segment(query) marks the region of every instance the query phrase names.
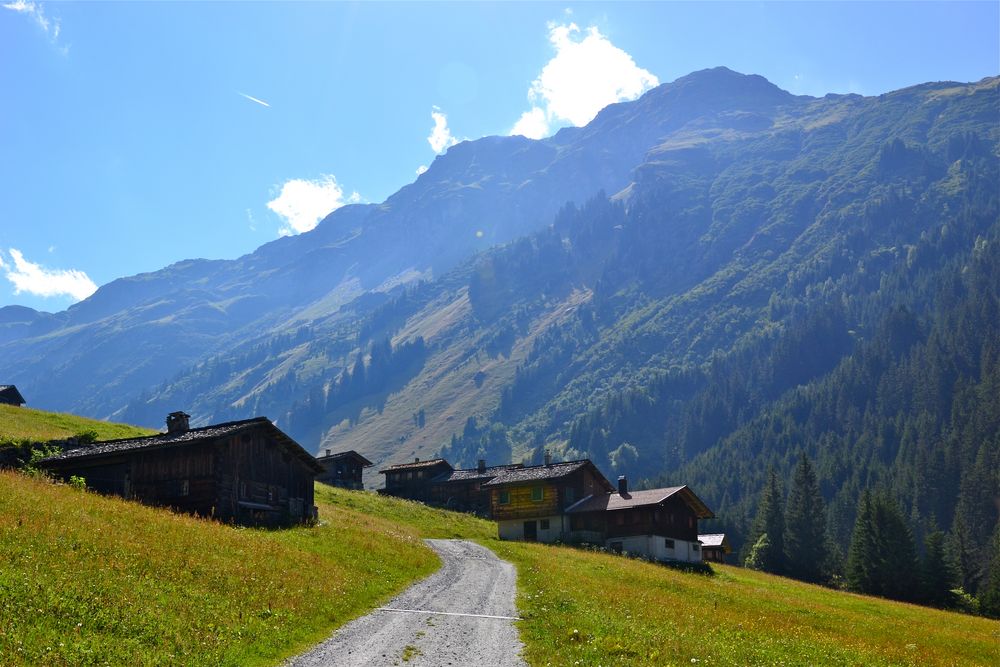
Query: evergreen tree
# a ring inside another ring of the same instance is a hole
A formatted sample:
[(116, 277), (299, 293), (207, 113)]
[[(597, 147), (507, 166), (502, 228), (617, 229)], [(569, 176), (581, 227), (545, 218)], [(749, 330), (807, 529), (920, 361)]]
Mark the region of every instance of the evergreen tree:
[(992, 557), (989, 569), (978, 596), (981, 613), (986, 616), (1000, 619), (1000, 527), (998, 527), (991, 542)]
[[(760, 501), (751, 534), (754, 546), (759, 547), (755, 556), (758, 569), (780, 575), (785, 572), (784, 542), (785, 524), (783, 495), (777, 475), (773, 468), (769, 472), (768, 480)], [(765, 534), (767, 539), (761, 544), (757, 544)]]
[(876, 558), (876, 541), (873, 514), (873, 504), (870, 492), (865, 489), (860, 500), (847, 560), (846, 571), (846, 578), (849, 589), (861, 592), (871, 592), (874, 588), (874, 566)]
[(819, 582), (824, 576), (824, 566), (827, 560), (826, 547), (826, 523), (824, 502), (821, 495), (816, 475), (808, 457), (803, 454), (795, 470), (785, 515), (784, 550), (787, 575), (806, 581)]
[(943, 532), (936, 530), (929, 533), (925, 539), (925, 553), (921, 566), (921, 592), (922, 601), (933, 606), (944, 607), (950, 606), (953, 601), (951, 590), (954, 586), (957, 578), (954, 568), (946, 553), (945, 546), (945, 538)]

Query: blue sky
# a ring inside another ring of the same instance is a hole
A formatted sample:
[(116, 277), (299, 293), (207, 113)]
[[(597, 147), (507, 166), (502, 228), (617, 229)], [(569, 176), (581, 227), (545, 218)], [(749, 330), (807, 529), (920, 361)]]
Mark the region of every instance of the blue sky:
[(117, 277), (154, 270), (188, 257), (235, 258), (282, 234), (306, 230), (326, 211), (351, 200), (382, 202), (456, 140), (518, 131), (539, 137), (563, 125), (585, 123), (601, 104), (628, 98), (695, 70), (720, 65), (763, 76), (793, 93), (857, 92), (868, 96), (935, 79), (969, 81), (1000, 74), (1000, 3), (460, 3), (349, 4), (341, 3), (44, 3), (23, 0), (0, 1), (0, 306), (17, 303), (48, 311), (60, 310)]

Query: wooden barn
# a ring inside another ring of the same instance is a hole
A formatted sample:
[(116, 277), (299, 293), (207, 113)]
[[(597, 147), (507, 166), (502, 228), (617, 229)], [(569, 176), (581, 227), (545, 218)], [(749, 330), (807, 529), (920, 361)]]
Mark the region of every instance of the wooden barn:
[(26, 401), (14, 385), (0, 385), (0, 404), (5, 404), (19, 407), (25, 404)]
[(484, 485), (505, 471), (523, 467), (522, 464), (514, 464), (495, 466), (487, 466), (485, 460), (479, 460), (476, 469), (456, 469), (439, 475), (430, 481), (430, 496), (432, 504), (459, 511), (468, 512), (487, 517), (491, 516), (490, 489)]
[(324, 468), (324, 472), (317, 477), (317, 481), (346, 489), (363, 490), (363, 469), (374, 464), (369, 460), (354, 450), (344, 452), (332, 453), (330, 449), (327, 449), (324, 456), (317, 458), (317, 462)]
[(276, 526), (293, 524), (315, 519), (313, 485), (315, 477), (325, 471), (308, 452), (264, 417), (189, 429), (189, 416), (180, 411), (168, 415), (166, 433), (146, 437), (98, 442), (43, 460), (40, 465), (57, 477), (67, 480), (72, 476), (83, 477), (88, 488), (101, 492), (242, 525)]
[(532, 541), (551, 542), (563, 540), (569, 529), (564, 511), (584, 497), (609, 493), (613, 487), (590, 460), (555, 463), (546, 454), (546, 463), (542, 465), (518, 467), (503, 471), (483, 486), (491, 491), (491, 515), (498, 523), (498, 534), (501, 539), (520, 539)]
[(431, 492), (432, 480), (441, 475), (450, 473), (454, 470), (446, 460), (440, 458), (422, 461), (418, 457), (413, 463), (395, 464), (379, 471), (386, 476), (384, 488), (379, 490), (380, 494), (389, 495), (429, 503), (433, 501)]

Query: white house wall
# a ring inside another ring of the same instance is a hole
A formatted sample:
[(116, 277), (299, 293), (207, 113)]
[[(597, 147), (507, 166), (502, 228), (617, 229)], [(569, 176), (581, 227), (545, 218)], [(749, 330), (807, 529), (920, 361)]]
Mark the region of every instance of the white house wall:
[[(562, 515), (553, 515), (545, 517), (538, 517), (530, 519), (503, 520), (498, 522), (498, 537), (503, 540), (524, 540), (524, 522), (533, 520), (536, 524), (538, 542), (552, 543), (560, 540), (563, 534)], [(544, 530), (541, 526), (543, 520), (549, 520), (549, 528)]]
[[(644, 535), (607, 539), (606, 546), (610, 549), (614, 543), (622, 543), (622, 552), (645, 557), (660, 561), (669, 560), (688, 562), (701, 562), (701, 552), (699, 543), (655, 535)], [(674, 544), (673, 548), (666, 547), (666, 539), (672, 539)]]

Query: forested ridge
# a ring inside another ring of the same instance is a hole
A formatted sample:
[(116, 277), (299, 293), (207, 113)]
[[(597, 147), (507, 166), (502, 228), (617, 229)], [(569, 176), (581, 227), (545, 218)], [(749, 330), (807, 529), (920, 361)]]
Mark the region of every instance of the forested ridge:
[[(608, 108), (589, 126), (549, 141), (561, 166), (601, 169), (601, 155), (637, 160), (625, 189), (569, 199), (546, 228), (482, 252), (439, 275), (366, 292), (332, 309), (320, 301), (231, 347), (223, 346), (129, 400), (115, 418), (155, 425), (167, 411), (187, 406), (204, 422), (265, 413), (309, 448), (355, 448), (379, 462), (442, 454), (458, 465), (541, 459), (546, 449), (563, 458), (590, 457), (610, 476), (626, 473), (637, 486), (689, 484), (720, 517), (706, 529), (727, 532), (744, 557), (761, 536), (754, 524), (771, 469), (787, 506), (796, 467), (805, 457), (812, 461), (837, 576), (844, 577), (864, 491), (902, 514), (919, 558), (940, 535), (963, 589), (976, 594), (989, 583), (1000, 493), (1000, 334), (1000, 191), (1000, 81), (925, 84), (879, 96), (794, 97), (763, 80), (719, 69), (694, 74), (653, 91), (637, 102)], [(588, 146), (587, 161), (572, 162), (570, 146)], [(477, 178), (488, 183), (490, 165), (472, 160)], [(451, 169), (474, 152), (468, 145), (445, 164)]]

